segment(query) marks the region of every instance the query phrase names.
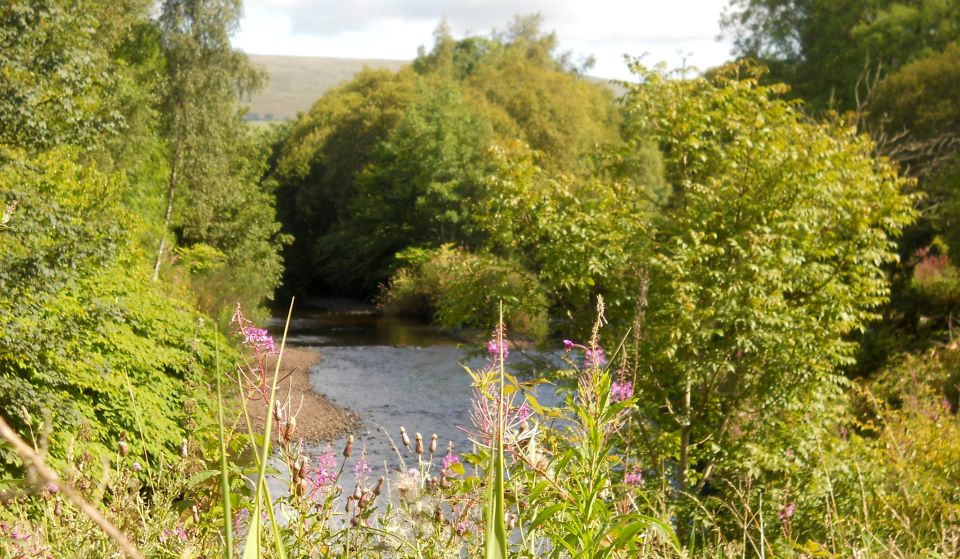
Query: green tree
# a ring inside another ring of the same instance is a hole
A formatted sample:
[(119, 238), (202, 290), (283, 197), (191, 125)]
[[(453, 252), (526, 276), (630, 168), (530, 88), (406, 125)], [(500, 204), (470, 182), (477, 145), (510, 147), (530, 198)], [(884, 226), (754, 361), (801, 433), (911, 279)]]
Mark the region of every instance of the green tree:
[(410, 102), (392, 134), (375, 148), (371, 162), (355, 177), (357, 193), (348, 206), (349, 213), (327, 237), (319, 240), (316, 245), (317, 262), (332, 280), (343, 268), (352, 271), (352, 278), (343, 277), (339, 290), (359, 281), (364, 292), (371, 292), (392, 273), (393, 257), (398, 251), (411, 246), (438, 246), (445, 243), (469, 243), (470, 201), (477, 196), (480, 183), (489, 172), (488, 147), (492, 134), (488, 126), (473, 114), (463, 100), (458, 87), (446, 80), (419, 78), (415, 99)]
[[(163, 229), (176, 231), (181, 249), (205, 245), (220, 252), (229, 269), (229, 281), (211, 283), (205, 275), (192, 283), (202, 301), (216, 301), (213, 306), (204, 309), (217, 314), (240, 300), (249, 308), (256, 308), (269, 298), (280, 279), (281, 265), (279, 250), (284, 240), (274, 217), (271, 193), (264, 190), (265, 163), (268, 154), (254, 133), (247, 129), (235, 101), (259, 87), (263, 77), (251, 67), (245, 55), (230, 48), (229, 36), (239, 21), (241, 6), (239, 0), (166, 0), (159, 20), (167, 70), (164, 112), (166, 119), (170, 158)], [(165, 236), (158, 245), (153, 277), (158, 278), (166, 247)]]
[(660, 145), (671, 195), (655, 214), (643, 239), (649, 248), (649, 303), (643, 328), (636, 382), (641, 424), (657, 425), (660, 437), (643, 438), (646, 460), (683, 492), (699, 493), (715, 479), (744, 468), (762, 471), (764, 462), (782, 457), (782, 441), (804, 439), (803, 422), (789, 419), (807, 411), (819, 414), (816, 425), (825, 425), (843, 379), (838, 368), (852, 362), (856, 345), (847, 336), (865, 327), (889, 294), (883, 266), (896, 260), (894, 237), (912, 220), (911, 198), (901, 191), (907, 183), (888, 164), (874, 159), (871, 142), (843, 122), (815, 123), (805, 119), (796, 104), (777, 98), (784, 88), (758, 85), (759, 70), (746, 64), (725, 68), (710, 78), (680, 80), (633, 65), (642, 83), (632, 86), (625, 101), (636, 132)]
[(957, 40), (960, 29), (960, 3), (937, 0), (906, 1), (882, 0), (871, 2), (848, 0), (732, 0), (723, 20), (723, 26), (733, 34), (736, 55), (757, 58), (771, 69), (770, 81), (782, 81), (792, 86), (794, 94), (808, 101), (814, 109), (835, 108), (842, 110), (854, 109), (866, 96), (868, 78), (880, 72), (889, 73), (909, 62), (943, 50), (951, 42)]
[(88, 153), (103, 150), (117, 137), (127, 133), (131, 126), (130, 105), (141, 97), (132, 81), (136, 71), (118, 54), (130, 43), (131, 30), (147, 21), (146, 2), (135, 0), (107, 3), (97, 0), (84, 0), (74, 3), (54, 0), (6, 3), (0, 6), (0, 143), (32, 150), (40, 150), (59, 145), (83, 146)]
[(285, 254), (287, 265), (285, 284), (289, 289), (315, 291), (332, 290), (337, 281), (349, 283), (360, 275), (345, 267), (336, 268), (335, 262), (330, 263), (335, 275), (326, 274), (317, 264), (315, 245), (348, 219), (357, 194), (357, 174), (372, 162), (377, 146), (386, 140), (402, 119), (415, 93), (414, 75), (406, 70), (396, 73), (383, 70), (365, 70), (356, 76), (353, 81), (324, 95), (310, 110), (294, 123), (277, 149), (274, 175), (278, 183), (278, 211), (286, 232), (294, 235), (294, 241)]

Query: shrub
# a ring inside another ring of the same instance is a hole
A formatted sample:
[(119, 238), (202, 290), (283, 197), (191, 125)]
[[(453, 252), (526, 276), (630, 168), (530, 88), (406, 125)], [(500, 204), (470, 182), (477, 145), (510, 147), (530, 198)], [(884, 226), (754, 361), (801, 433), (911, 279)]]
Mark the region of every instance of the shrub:
[(447, 328), (471, 328), (490, 329), (497, 324), (498, 317), (494, 311), (499, 301), (503, 302), (506, 323), (514, 332), (539, 341), (547, 334), (547, 302), (545, 294), (536, 277), (511, 261), (484, 254), (475, 254), (444, 244), (439, 248), (427, 251), (417, 249), (400, 253), (398, 259), (409, 264), (397, 272), (381, 298), (386, 313), (413, 315), (432, 315), (439, 324)]
[[(206, 400), (205, 368), (213, 361), (215, 334), (183, 298), (163, 291), (161, 285), (150, 281), (146, 259), (137, 250), (135, 217), (123, 209), (119, 199), (120, 179), (74, 163), (74, 153), (58, 150), (22, 163), (0, 166), (0, 199), (20, 201), (5, 229), (0, 230), (0, 334), (0, 412), (19, 432), (39, 434), (43, 423), (52, 422), (57, 428), (50, 449), (56, 458), (63, 458), (75, 436), (84, 438), (83, 450), (94, 455), (115, 453), (118, 439), (126, 434), (133, 454), (147, 461), (175, 451), (191, 425), (187, 407)], [(8, 449), (0, 449), (0, 471), (15, 467)]]

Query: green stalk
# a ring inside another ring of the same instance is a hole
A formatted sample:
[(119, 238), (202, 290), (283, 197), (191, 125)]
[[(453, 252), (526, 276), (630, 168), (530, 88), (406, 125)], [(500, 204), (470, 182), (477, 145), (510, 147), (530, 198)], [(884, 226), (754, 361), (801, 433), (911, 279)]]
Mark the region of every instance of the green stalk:
[[(261, 502), (265, 495), (269, 500), (269, 493), (266, 486), (265, 478), (267, 463), (269, 457), (273, 418), (273, 411), (276, 401), (276, 391), (279, 378), (281, 363), (294, 303), (292, 298), (285, 325), (281, 344), (271, 385), (270, 396), (265, 419), (263, 442), (261, 450), (253, 514), (251, 518), (251, 525), (246, 544), (243, 559), (259, 559), (262, 555), (259, 535)], [(276, 550), (280, 559), (287, 559), (286, 551), (282, 543), (272, 504), (268, 501), (266, 510), (271, 522), (271, 530)]]
[(493, 478), (487, 495), (486, 512), (485, 551), (484, 555), (485, 559), (507, 559), (507, 542), (505, 522), (504, 489), (504, 455), (503, 440), (505, 425), (504, 395), (505, 381), (503, 334), (503, 306), (501, 301), (499, 310), (498, 347), (500, 352), (498, 408), (496, 425), (493, 442), (494, 446), (491, 450), (491, 472)]
[(216, 355), (217, 401), (219, 434), (220, 450), (221, 487), (224, 511), (223, 523), (225, 546), (225, 559), (233, 559), (232, 509), (227, 458), (225, 431), (219, 360), (219, 344), (215, 345)]

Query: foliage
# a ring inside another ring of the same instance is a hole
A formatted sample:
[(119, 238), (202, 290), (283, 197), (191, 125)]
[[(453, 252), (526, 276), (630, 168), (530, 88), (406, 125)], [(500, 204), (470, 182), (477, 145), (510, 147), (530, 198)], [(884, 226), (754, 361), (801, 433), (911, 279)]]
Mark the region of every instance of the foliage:
[(490, 310), (501, 300), (505, 307), (504, 321), (515, 333), (541, 341), (547, 333), (547, 301), (542, 289), (535, 277), (513, 262), (486, 255), (473, 254), (447, 244), (438, 248), (427, 251), (412, 249), (400, 253), (398, 259), (410, 263), (395, 275), (382, 300), (385, 312), (393, 314), (413, 314), (426, 311), (438, 323), (447, 328), (477, 328), (489, 330), (497, 324), (498, 316)]
[(650, 223), (649, 298), (635, 374), (642, 403), (638, 409), (640, 421), (660, 425), (661, 437), (646, 442), (645, 459), (654, 463), (659, 475), (675, 479), (680, 494), (724, 486), (711, 478), (762, 462), (764, 455), (778, 452), (776, 440), (780, 426), (799, 427), (790, 415), (809, 408), (826, 415), (844, 382), (836, 367), (851, 363), (855, 346), (846, 336), (864, 327), (889, 294), (882, 265), (896, 260), (894, 237), (912, 220), (911, 199), (900, 191), (906, 183), (890, 166), (871, 157), (871, 142), (841, 122), (820, 124), (807, 121), (794, 104), (775, 97), (782, 89), (758, 85), (756, 68), (746, 65), (730, 66), (712, 77), (680, 81), (634, 64), (641, 80), (627, 95), (628, 110), (642, 132), (660, 145), (671, 195)]
[[(204, 367), (210, 364), (215, 336), (202, 326), (202, 317), (177, 298), (164, 293), (161, 286), (149, 282), (131, 230), (119, 225), (137, 221), (120, 202), (119, 178), (77, 164), (75, 152), (59, 150), (32, 159), (29, 164), (8, 164), (0, 168), (0, 198), (20, 201), (6, 229), (0, 232), (0, 304), (6, 317), (0, 342), (0, 381), (3, 385), (0, 411), (22, 433), (39, 433), (45, 422), (54, 422), (59, 428), (50, 443), (54, 456), (62, 460), (78, 435), (83, 442), (83, 451), (95, 456), (115, 453), (119, 439), (126, 437), (135, 455), (150, 462), (173, 453), (190, 427), (191, 409), (205, 404)], [(4, 450), (4, 471), (14, 465)]]
[[(402, 72), (395, 74), (383, 70), (361, 72), (349, 83), (328, 93), (315, 103), (311, 110), (294, 123), (279, 147), (275, 171), (278, 182), (278, 213), (286, 231), (294, 235), (294, 242), (285, 253), (287, 261), (285, 286), (295, 289), (317, 290), (343, 282), (350, 282), (355, 277), (338, 268), (335, 275), (321, 274), (314, 256), (316, 242), (331, 233), (338, 223), (348, 218), (350, 205), (357, 197), (356, 175), (372, 161), (375, 149), (397, 125), (414, 93), (414, 82), (410, 73)], [(329, 269), (337, 268), (335, 261), (329, 263)]]
[(537, 165), (552, 172), (566, 171), (585, 177), (592, 165), (590, 154), (597, 144), (617, 144), (617, 114), (610, 91), (582, 78), (563, 55), (555, 54), (556, 37), (541, 32), (537, 17), (516, 19), (505, 33), (454, 40), (443, 25), (437, 31), (433, 51), (421, 53), (411, 67), (395, 74), (367, 71), (357, 76), (354, 81), (324, 96), (293, 127), (280, 148), (276, 170), (281, 217), (299, 241), (288, 252), (291, 258), (288, 275), (294, 288), (369, 296), (395, 269), (394, 255), (403, 248), (456, 243), (474, 250), (483, 244), (483, 231), (474, 225), (475, 202), (487, 191), (482, 184), (497, 174), (497, 156), (488, 149), (491, 145), (523, 142), (539, 152)]
[(863, 87), (870, 76), (882, 71), (891, 72), (910, 62), (941, 51), (951, 42), (957, 40), (960, 29), (960, 8), (956, 3), (933, 0), (910, 2), (887, 0), (872, 2), (819, 0), (800, 2), (789, 0), (732, 0), (723, 20), (724, 27), (733, 33), (736, 53), (741, 56), (753, 57), (771, 68), (771, 81), (789, 83), (797, 96), (806, 100), (816, 109), (834, 108), (848, 110), (856, 108), (857, 101), (866, 97)]
[(0, 130), (0, 143), (31, 149), (41, 149), (59, 144), (88, 145), (103, 141), (104, 136), (116, 133), (123, 124), (123, 119), (116, 106), (116, 78), (110, 71), (110, 43), (104, 44), (102, 34), (97, 32), (98, 15), (102, 15), (102, 4), (83, 1), (75, 9), (57, 0), (45, 0), (38, 2), (5, 3), (0, 9)]
[(390, 136), (376, 147), (368, 164), (355, 177), (356, 195), (346, 204), (347, 214), (336, 224), (328, 237), (317, 240), (314, 248), (320, 270), (330, 278), (336, 278), (345, 269), (352, 272), (330, 282), (335, 289), (345, 290), (350, 283), (364, 291), (372, 291), (392, 270), (394, 254), (405, 247), (436, 245), (449, 242), (468, 242), (470, 201), (478, 195), (479, 186), (489, 167), (486, 147), (490, 133), (488, 127), (471, 113), (453, 84), (418, 78), (414, 96)]
[[(159, 24), (167, 71), (163, 111), (169, 144), (170, 169), (168, 179), (164, 228), (174, 228), (179, 246), (206, 244), (222, 252), (228, 265), (212, 279), (207, 273), (192, 278), (191, 286), (198, 294), (202, 309), (215, 315), (228, 313), (237, 300), (255, 309), (269, 298), (279, 282), (282, 266), (279, 251), (287, 239), (279, 234), (270, 191), (263, 182), (271, 139), (245, 126), (236, 105), (238, 98), (257, 88), (262, 78), (249, 64), (245, 56), (231, 48), (228, 38), (240, 17), (240, 3), (234, 0), (169, 0), (164, 2)], [(165, 240), (158, 249), (156, 269), (160, 269), (166, 246)]]
[[(572, 176), (551, 174), (535, 164), (535, 154), (522, 145), (513, 144), (495, 148), (497, 170), (485, 180), (483, 194), (476, 202), (474, 225), (485, 240), (484, 249), (492, 254), (521, 263), (535, 274), (547, 292), (552, 312), (570, 323), (575, 332), (586, 333), (592, 324), (585, 319), (599, 294), (608, 300), (608, 313), (615, 326), (627, 328), (633, 317), (639, 279), (646, 246), (637, 242), (653, 207), (643, 193), (654, 187), (659, 177), (633, 176), (630, 180), (576, 179)], [(656, 161), (656, 155), (647, 152), (639, 157)]]

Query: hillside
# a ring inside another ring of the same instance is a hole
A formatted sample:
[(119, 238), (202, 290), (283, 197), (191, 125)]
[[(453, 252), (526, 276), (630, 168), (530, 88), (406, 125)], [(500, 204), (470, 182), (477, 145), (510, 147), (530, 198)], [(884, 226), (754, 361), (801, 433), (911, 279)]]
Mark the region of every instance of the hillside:
[[(382, 59), (360, 59), (248, 54), (254, 65), (267, 71), (269, 79), (264, 89), (250, 100), (248, 120), (261, 122), (293, 120), (299, 112), (305, 112), (327, 90), (349, 80), (365, 67), (397, 70), (410, 61)], [(626, 92), (623, 88), (612, 84), (606, 79), (587, 75), (588, 80), (607, 85), (619, 96)]]
[(409, 62), (400, 60), (370, 59), (352, 59), (325, 57), (309, 57), (266, 55), (252, 54), (248, 56), (255, 65), (266, 70), (269, 76), (269, 82), (263, 90), (249, 101), (249, 119), (257, 121), (288, 120), (295, 118), (298, 112), (306, 111), (325, 91), (350, 79), (365, 67), (377, 68), (398, 69)]

